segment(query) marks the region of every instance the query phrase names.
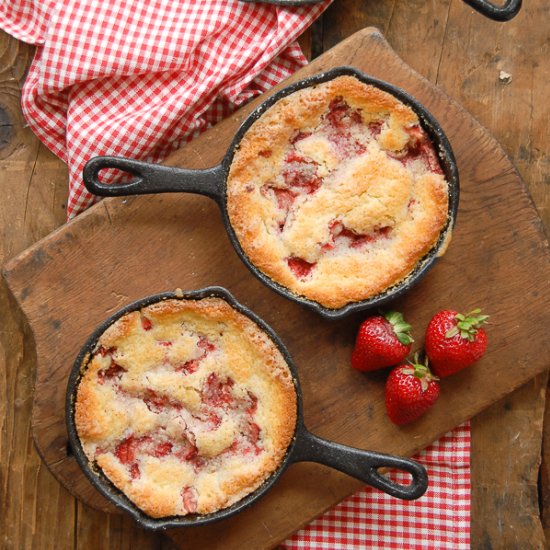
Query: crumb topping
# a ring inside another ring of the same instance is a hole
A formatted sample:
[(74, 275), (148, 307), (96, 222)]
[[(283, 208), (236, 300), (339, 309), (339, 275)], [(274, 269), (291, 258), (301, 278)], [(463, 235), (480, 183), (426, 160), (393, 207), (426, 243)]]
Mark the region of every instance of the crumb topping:
[(327, 307), (341, 307), (348, 303), (366, 299), (405, 278), (438, 239), (447, 221), (448, 188), (435, 148), (413, 111), (391, 95), (350, 76), (344, 76), (298, 91), (279, 101), (262, 115), (245, 134), (233, 159), (227, 183), (227, 203), (229, 216), (241, 246), (253, 264), (280, 284)]

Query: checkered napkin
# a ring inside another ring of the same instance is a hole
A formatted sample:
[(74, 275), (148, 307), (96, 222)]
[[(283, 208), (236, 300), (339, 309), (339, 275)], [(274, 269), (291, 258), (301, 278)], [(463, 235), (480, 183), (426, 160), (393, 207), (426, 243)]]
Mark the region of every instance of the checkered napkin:
[(327, 6), (330, 0), (307, 7), (284, 8), (266, 4), (252, 4), (229, 0), (9, 0), (0, 4), (0, 27), (21, 40), (39, 45), (23, 89), (22, 106), (26, 120), (39, 139), (68, 165), (70, 178), (68, 218), (75, 216), (97, 200), (83, 187), (81, 175), (84, 164), (94, 155), (117, 155), (157, 162), (255, 96), (267, 90), (307, 63), (295, 40)]
[[(297, 8), (286, 8), (224, 0), (10, 0), (0, 3), (0, 27), (22, 41), (38, 45), (24, 88), (22, 106), (28, 124), (45, 145), (68, 164), (70, 177), (68, 216), (73, 217), (95, 201), (82, 185), (81, 174), (84, 163), (94, 155), (119, 155), (157, 162), (255, 96), (267, 90), (307, 63), (295, 40), (331, 2)], [(407, 504), (370, 489), (360, 491), (284, 543), (288, 549), (431, 548), (458, 550), (469, 546), (469, 425), (462, 426), (442, 439), (419, 456), (429, 469), (431, 485), (427, 494), (418, 501)]]
[[(415, 457), (428, 469), (429, 487), (425, 495), (416, 501), (401, 501), (369, 487), (363, 489), (345, 500), (287, 540), (282, 546), (285, 550), (387, 550), (391, 549), (414, 550), (468, 550), (470, 546), (470, 424), (465, 423), (441, 438)], [(407, 475), (401, 472), (393, 472), (388, 476), (399, 483), (406, 483)]]

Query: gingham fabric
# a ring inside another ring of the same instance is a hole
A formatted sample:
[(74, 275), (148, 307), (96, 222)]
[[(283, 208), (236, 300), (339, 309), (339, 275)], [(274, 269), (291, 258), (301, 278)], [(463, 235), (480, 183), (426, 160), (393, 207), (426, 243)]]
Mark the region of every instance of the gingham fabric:
[(93, 203), (94, 199), (82, 185), (82, 167), (94, 155), (119, 155), (157, 162), (253, 97), (267, 90), (307, 63), (295, 40), (327, 6), (330, 0), (308, 7), (283, 8), (267, 4), (253, 4), (230, 0), (94, 0), (0, 0), (0, 27), (19, 39), (39, 46), (23, 88), (22, 107), (27, 122), (39, 139), (69, 166), (70, 186), (67, 212), (70, 219)]
[[(86, 161), (94, 155), (119, 155), (157, 162), (255, 96), (269, 89), (307, 63), (295, 39), (331, 2), (297, 8), (283, 8), (265, 4), (249, 4), (231, 0), (0, 0), (0, 28), (21, 40), (38, 46), (24, 86), (22, 108), (29, 126), (52, 151), (68, 164), (70, 177), (68, 217), (74, 216), (95, 202), (82, 185), (81, 170)], [(289, 550), (297, 548), (319, 549), (430, 548), (458, 550), (469, 547), (469, 425), (465, 424), (433, 445), (419, 457), (429, 467), (430, 489), (423, 498), (407, 504), (370, 489), (358, 492), (284, 543)]]
[[(365, 488), (348, 498), (295, 534), (281, 546), (286, 550), (385, 550), (392, 549), (415, 550), (468, 550), (470, 546), (470, 424), (465, 423), (441, 438), (415, 457), (428, 469), (429, 487), (424, 496), (415, 501), (401, 501), (369, 487)], [(393, 472), (388, 476), (402, 484), (408, 476), (401, 472)]]

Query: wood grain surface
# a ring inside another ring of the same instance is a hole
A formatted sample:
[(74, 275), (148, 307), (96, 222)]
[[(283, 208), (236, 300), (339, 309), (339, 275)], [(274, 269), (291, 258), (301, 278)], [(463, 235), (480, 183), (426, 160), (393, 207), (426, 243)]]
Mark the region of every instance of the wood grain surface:
[[(527, 336), (542, 336), (549, 313), (550, 262), (539, 220), (514, 169), (495, 141), (458, 106), (399, 60), (376, 31), (367, 30), (354, 35), (314, 61), (290, 80), (294, 80), (336, 66), (349, 64), (406, 89), (427, 106), (442, 123), (454, 149), (461, 176), (461, 204), (451, 249), (424, 281), (398, 303), (414, 326), (425, 326), (432, 312), (450, 304), (463, 311), (480, 302), (494, 315), (492, 353), (475, 368), (442, 383), (443, 393), (436, 411), (410, 427), (398, 429), (386, 420), (383, 403), (383, 375), (364, 376), (349, 369), (349, 357), (359, 316), (337, 323), (320, 320), (312, 313), (277, 296), (253, 279), (231, 250), (214, 203), (202, 197), (174, 194), (105, 200), (8, 263), (3, 273), (33, 329), (38, 359), (32, 433), (40, 453), (56, 477), (81, 500), (106, 511), (112, 511), (82, 475), (68, 450), (64, 421), (65, 380), (76, 353), (90, 331), (116, 309), (141, 296), (177, 287), (191, 289), (216, 284), (224, 285), (275, 328), (297, 361), (303, 386), (306, 423), (321, 436), (347, 444), (399, 454), (412, 454), (458, 423), (464, 421), (546, 368), (543, 358), (529, 346)], [(184, 547), (233, 548), (270, 547), (360, 486), (358, 482), (319, 466), (300, 465), (289, 470), (271, 493), (248, 511), (215, 526), (171, 531), (170, 536)], [(241, 121), (261, 97), (168, 159), (168, 163), (203, 168), (217, 163)], [(518, 312), (516, 297), (521, 291), (532, 298), (526, 312), (530, 320), (521, 327), (512, 325)], [(505, 358), (516, 363), (516, 368), (504, 372), (500, 366)], [(515, 227), (509, 225), (506, 213), (515, 208)], [(481, 284), (472, 285), (481, 269), (487, 274)], [(259, 513), (264, 522), (252, 521)]]
[[(533, 0), (513, 22), (502, 25), (485, 20), (459, 2), (358, 2), (338, 0), (313, 31), (309, 42), (315, 54), (366, 25), (374, 24), (383, 30), (393, 47), (409, 64), (455, 97), (498, 137), (524, 177), (546, 226), (548, 222), (548, 138), (546, 127), (548, 112), (542, 75), (548, 73), (548, 44), (543, 26), (536, 23), (548, 17), (548, 9), (541, 0)], [(0, 284), (3, 325), (0, 333), (1, 361), (5, 375), (0, 381), (0, 485), (3, 513), (0, 519), (1, 544), (10, 548), (68, 548), (127, 547), (152, 548), (167, 544), (162, 536), (144, 532), (122, 517), (102, 514), (75, 502), (41, 465), (29, 439), (30, 401), (35, 360), (32, 338), (17, 309)], [(543, 548), (537, 498), (537, 466), (539, 459), (545, 380), (543, 375), (473, 419), (472, 548)], [(0, 38), (0, 104), (3, 114), (0, 160), (4, 200), (0, 203), (2, 238), (0, 259), (9, 259), (64, 221), (67, 169), (40, 146), (24, 125), (18, 104), (23, 73), (33, 50), (2, 34)], [(512, 82), (506, 84), (498, 79), (500, 69), (513, 74)]]

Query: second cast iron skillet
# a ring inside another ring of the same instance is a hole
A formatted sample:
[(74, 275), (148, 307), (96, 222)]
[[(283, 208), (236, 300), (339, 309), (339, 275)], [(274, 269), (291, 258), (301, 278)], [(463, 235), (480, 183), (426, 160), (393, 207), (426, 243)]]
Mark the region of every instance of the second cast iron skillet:
[[(221, 163), (214, 167), (201, 170), (193, 170), (148, 163), (120, 157), (94, 157), (84, 167), (83, 178), (86, 188), (95, 195), (108, 196), (120, 196), (169, 192), (185, 192), (201, 194), (214, 199), (220, 208), (230, 241), (243, 262), (262, 282), (288, 299), (309, 307), (324, 317), (335, 319), (343, 317), (353, 312), (377, 308), (401, 295), (412, 287), (436, 261), (454, 225), (457, 213), (459, 197), (459, 181), (456, 163), (451, 147), (439, 124), (426, 108), (404, 91), (390, 84), (370, 77), (352, 67), (338, 67), (289, 85), (271, 96), (249, 115), (238, 130)], [(270, 107), (280, 99), (298, 90), (331, 80), (341, 75), (351, 75), (363, 82), (372, 85), (389, 93), (411, 108), (418, 116), (421, 124), (434, 144), (442, 169), (447, 180), (449, 197), (447, 222), (436, 244), (417, 264), (412, 273), (400, 282), (381, 293), (359, 302), (353, 302), (337, 309), (330, 309), (314, 301), (294, 293), (267, 276), (251, 262), (242, 248), (232, 226), (227, 212), (226, 183), (233, 157), (241, 140), (251, 125)], [(118, 169), (135, 176), (131, 183), (105, 184), (99, 180), (99, 171), (110, 168)]]
[[(296, 368), (287, 350), (275, 332), (260, 318), (237, 301), (226, 289), (219, 287), (210, 287), (184, 293), (164, 293), (146, 297), (131, 304), (116, 312), (99, 326), (87, 340), (76, 359), (69, 377), (66, 398), (66, 417), (69, 442), (74, 455), (84, 473), (96, 489), (115, 505), (129, 513), (139, 523), (146, 528), (157, 529), (192, 526), (211, 523), (231, 516), (253, 504), (273, 486), (289, 465), (302, 461), (311, 461), (329, 466), (354, 477), (392, 496), (407, 500), (417, 499), (424, 494), (428, 486), (428, 478), (425, 468), (417, 462), (410, 459), (381, 453), (353, 448), (320, 438), (307, 430), (304, 423), (302, 405), (302, 394)], [(249, 318), (269, 336), (284, 357), (292, 376), (295, 388), (297, 404), (297, 417), (294, 436), (281, 463), (262, 485), (253, 492), (231, 506), (214, 513), (203, 515), (196, 514), (156, 519), (145, 514), (112, 484), (100, 470), (91, 465), (83, 450), (76, 430), (74, 402), (80, 380), (90, 356), (95, 350), (100, 337), (110, 325), (125, 314), (167, 299), (199, 300), (208, 297), (217, 297), (223, 299), (232, 307)], [(410, 485), (402, 485), (391, 480), (379, 472), (379, 468), (397, 468), (410, 474), (412, 478)], [(365, 417), (365, 431), (369, 427)]]

